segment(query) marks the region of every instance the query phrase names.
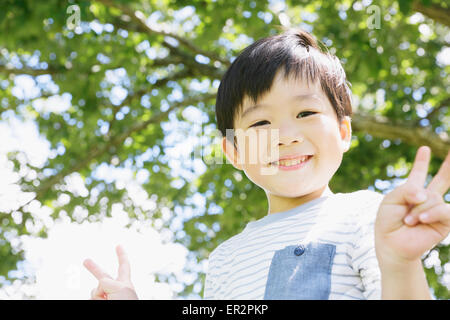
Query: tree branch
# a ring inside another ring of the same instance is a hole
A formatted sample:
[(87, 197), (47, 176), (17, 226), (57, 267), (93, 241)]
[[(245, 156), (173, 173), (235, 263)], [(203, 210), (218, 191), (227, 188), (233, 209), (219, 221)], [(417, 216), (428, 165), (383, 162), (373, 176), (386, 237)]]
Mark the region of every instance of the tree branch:
[[(44, 75), (48, 74), (53, 76), (61, 74), (65, 72), (72, 71), (71, 69), (68, 69), (64, 66), (59, 66), (51, 65), (46, 69), (20, 68), (22, 69), (13, 68), (9, 68), (5, 65), (0, 65), (0, 74), (4, 74), (8, 76), (12, 74), (16, 75), (19, 74), (26, 74), (35, 77), (35, 76)], [(179, 57), (175, 58), (171, 57), (166, 57), (152, 60), (151, 66), (158, 67), (162, 67), (167, 66), (170, 64), (174, 64), (183, 63)], [(106, 64), (102, 66), (102, 70), (112, 70), (123, 67), (122, 64), (112, 65)], [(85, 74), (90, 75), (92, 66), (86, 66), (84, 75)]]
[[(200, 74), (203, 76), (208, 76), (212, 78), (221, 79), (225, 71), (213, 66), (208, 64), (204, 64), (200, 63), (195, 60), (195, 56), (171, 44), (164, 39), (162, 42), (163, 46), (167, 48), (173, 56), (172, 58), (163, 58), (154, 60), (155, 62), (153, 65), (163, 66), (165, 61), (169, 63), (182, 63), (185, 65), (190, 67), (195, 74)], [(121, 28), (130, 32), (149, 33), (146, 29), (140, 25), (132, 21), (124, 21), (123, 16), (118, 18), (107, 22), (110, 23), (117, 29)]]
[(437, 106), (428, 114), (426, 118), (431, 122), (437, 117), (440, 111), (444, 108), (449, 106), (450, 104), (450, 97), (443, 101)]
[(162, 30), (157, 30), (153, 29), (147, 24), (145, 15), (140, 11), (137, 10), (135, 11), (126, 6), (124, 6), (114, 3), (110, 0), (95, 0), (101, 3), (108, 7), (113, 7), (118, 9), (131, 18), (131, 20), (138, 24), (141, 31), (144, 31), (148, 34), (157, 34), (174, 38), (180, 43), (191, 51), (196, 54), (200, 54), (209, 58), (214, 61), (218, 61), (226, 65), (230, 65), (229, 61), (222, 58), (214, 53), (199, 48), (187, 39), (172, 33), (167, 32)]
[(428, 127), (418, 127), (413, 124), (398, 122), (394, 122), (383, 116), (375, 115), (377, 116), (359, 113), (355, 113), (352, 117), (352, 127), (354, 131), (364, 132), (376, 137), (395, 140), (396, 139), (400, 139), (405, 143), (414, 146), (428, 145), (432, 150), (433, 154), (442, 159), (445, 158), (450, 148), (450, 139), (447, 137), (441, 136), (435, 133)]
[(221, 79), (223, 77), (224, 71), (214, 67), (206, 64), (202, 64), (195, 61), (195, 57), (192, 56), (178, 48), (172, 45), (166, 41), (163, 41), (163, 44), (169, 49), (171, 53), (181, 58), (183, 62), (182, 63), (188, 66), (194, 70), (198, 73), (200, 73), (204, 76), (208, 76), (211, 78)]
[(445, 8), (441, 6), (435, 4), (431, 4), (428, 6), (423, 5), (421, 1), (417, 0), (413, 2), (412, 8), (413, 10), (421, 13), (437, 22), (438, 22), (449, 27), (450, 27), (450, 8)]
[(56, 74), (58, 70), (57, 68), (50, 67), (46, 69), (42, 69), (22, 68), (23, 69), (9, 68), (4, 65), (0, 65), (0, 73), (5, 74), (8, 76), (12, 74), (27, 74), (31, 76), (37, 76), (47, 74)]

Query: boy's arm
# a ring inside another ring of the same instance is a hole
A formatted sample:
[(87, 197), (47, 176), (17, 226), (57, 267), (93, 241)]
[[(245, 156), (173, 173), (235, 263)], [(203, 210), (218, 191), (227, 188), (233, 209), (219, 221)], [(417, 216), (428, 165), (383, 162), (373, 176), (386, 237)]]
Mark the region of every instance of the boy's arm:
[(382, 278), (382, 299), (431, 299), (427, 282), (421, 261), (421, 256), (448, 236), (450, 229), (450, 205), (444, 202), (443, 197), (450, 187), (450, 151), (438, 172), (425, 189), (424, 185), (426, 180), (430, 155), (430, 148), (421, 146), (416, 154), (416, 158), (406, 183), (396, 188), (385, 196), (378, 210), (375, 226), (375, 247)]
[(431, 300), (432, 298), (429, 291), (429, 288), (421, 260), (417, 260), (408, 264), (402, 264), (395, 266), (394, 265), (388, 266), (380, 266), (381, 272), (381, 299), (387, 299), (391, 300), (395, 299), (408, 300), (412, 299), (417, 300)]

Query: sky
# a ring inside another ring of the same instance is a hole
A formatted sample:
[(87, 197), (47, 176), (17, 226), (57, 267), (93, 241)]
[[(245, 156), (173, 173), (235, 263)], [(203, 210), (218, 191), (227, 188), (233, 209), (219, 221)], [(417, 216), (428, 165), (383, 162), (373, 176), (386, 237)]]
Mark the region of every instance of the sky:
[(173, 299), (173, 289), (167, 284), (155, 283), (154, 273), (164, 271), (181, 272), (186, 259), (187, 249), (178, 244), (163, 244), (157, 231), (148, 226), (144, 227), (129, 229), (124, 228), (123, 222), (127, 219), (117, 213), (113, 218), (107, 218), (101, 223), (93, 223), (85, 222), (80, 225), (67, 222), (58, 224), (52, 228), (48, 239), (31, 239), (25, 242), (27, 258), (36, 269), (37, 299), (89, 299), (91, 289), (97, 287), (97, 279), (81, 265), (84, 259), (91, 258), (109, 274), (115, 279), (117, 275), (118, 265), (115, 249), (116, 244), (122, 244), (127, 252), (131, 266), (131, 280), (140, 299)]

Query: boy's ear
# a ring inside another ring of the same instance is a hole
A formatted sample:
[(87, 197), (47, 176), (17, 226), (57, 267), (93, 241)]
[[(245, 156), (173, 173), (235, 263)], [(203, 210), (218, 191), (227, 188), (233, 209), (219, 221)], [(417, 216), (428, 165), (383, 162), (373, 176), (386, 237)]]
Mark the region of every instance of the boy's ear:
[(341, 122), (340, 127), (340, 135), (341, 135), (343, 151), (345, 152), (349, 150), (351, 143), (352, 132), (351, 125), (351, 118), (348, 116), (344, 116), (344, 117)]
[(239, 164), (238, 158), (239, 160), (238, 152), (236, 148), (233, 144), (233, 143), (229, 141), (226, 137), (223, 137), (222, 144), (222, 149), (227, 159), (236, 169), (240, 170), (244, 169), (243, 168), (241, 164)]

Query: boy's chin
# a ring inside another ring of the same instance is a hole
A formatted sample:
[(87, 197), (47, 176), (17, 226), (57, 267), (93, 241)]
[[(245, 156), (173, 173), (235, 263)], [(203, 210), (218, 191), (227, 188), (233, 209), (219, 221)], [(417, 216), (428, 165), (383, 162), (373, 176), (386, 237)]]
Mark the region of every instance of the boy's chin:
[(297, 198), (301, 197), (306, 196), (312, 192), (313, 191), (305, 190), (301, 190), (297, 188), (295, 190), (291, 188), (292, 189), (282, 188), (278, 188), (276, 189), (267, 189), (265, 190), (269, 190), (265, 192), (269, 193), (274, 196), (286, 198)]

